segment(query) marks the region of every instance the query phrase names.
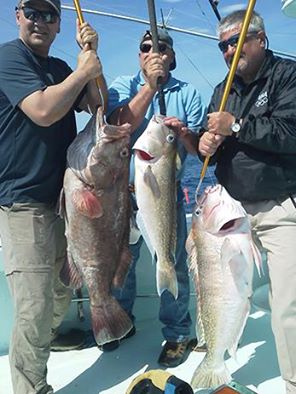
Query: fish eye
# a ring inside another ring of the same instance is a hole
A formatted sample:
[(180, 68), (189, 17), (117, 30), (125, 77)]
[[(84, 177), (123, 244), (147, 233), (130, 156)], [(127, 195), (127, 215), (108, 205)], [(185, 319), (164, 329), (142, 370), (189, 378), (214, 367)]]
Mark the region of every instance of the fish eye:
[(204, 205), (200, 204), (196, 206), (194, 213), (197, 217), (198, 216), (202, 213), (203, 207), (203, 206)]
[(124, 148), (120, 153), (120, 157), (125, 158), (129, 156), (129, 152), (128, 148)]
[(175, 141), (175, 136), (172, 134), (168, 134), (167, 138), (166, 136), (166, 141), (169, 143), (171, 143)]
[(195, 209), (194, 213), (197, 217), (198, 216), (201, 214), (202, 210), (202, 206), (199, 206)]

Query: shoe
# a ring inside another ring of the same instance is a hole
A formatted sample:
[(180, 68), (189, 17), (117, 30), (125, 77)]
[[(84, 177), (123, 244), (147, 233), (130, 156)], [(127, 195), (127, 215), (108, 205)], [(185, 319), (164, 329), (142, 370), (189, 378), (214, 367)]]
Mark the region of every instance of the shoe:
[(166, 341), (166, 342), (160, 354), (158, 361), (159, 364), (166, 367), (175, 367), (179, 365), (185, 361), (188, 357), (191, 351), (196, 347), (197, 343), (197, 339), (195, 338), (190, 340), (188, 339), (182, 342), (172, 342)]
[(71, 330), (64, 334), (59, 334), (55, 335), (51, 342), (50, 346), (50, 350), (53, 351), (60, 351), (79, 350), (83, 347), (85, 339), (85, 331), (84, 331), (77, 329), (71, 329)]
[(120, 346), (121, 341), (122, 341), (131, 337), (135, 335), (136, 331), (136, 329), (134, 325), (129, 332), (122, 338), (119, 340), (115, 340), (104, 344), (100, 346), (98, 346), (99, 349), (104, 352), (108, 352), (112, 351), (116, 349)]

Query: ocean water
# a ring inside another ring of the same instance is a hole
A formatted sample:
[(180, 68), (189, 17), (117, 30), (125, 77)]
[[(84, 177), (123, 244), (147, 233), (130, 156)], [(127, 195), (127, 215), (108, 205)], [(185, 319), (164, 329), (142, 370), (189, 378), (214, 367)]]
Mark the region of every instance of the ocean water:
[[(185, 166), (185, 172), (183, 178), (181, 182), (184, 193), (186, 193), (188, 198), (185, 198), (186, 203), (185, 204), (186, 213), (192, 213), (195, 203), (195, 194), (196, 190), (200, 177), (202, 167), (202, 163), (197, 156), (190, 155), (188, 154), (186, 159)], [(207, 171), (199, 191), (201, 194), (205, 188), (210, 185), (214, 185), (217, 181), (214, 172), (214, 167), (208, 167)]]

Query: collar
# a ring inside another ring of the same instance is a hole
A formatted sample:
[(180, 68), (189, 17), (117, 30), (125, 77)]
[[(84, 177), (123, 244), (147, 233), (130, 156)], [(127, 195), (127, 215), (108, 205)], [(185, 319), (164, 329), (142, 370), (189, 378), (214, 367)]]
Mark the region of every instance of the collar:
[[(171, 73), (169, 73), (169, 76), (165, 84), (163, 86), (162, 84), (163, 91), (166, 91), (171, 90), (176, 87), (180, 85), (179, 81), (173, 77)], [(143, 86), (146, 82), (146, 81), (142, 72), (140, 70), (136, 76), (136, 80), (137, 80), (139, 84)]]
[[(254, 79), (249, 85), (250, 85), (263, 78), (266, 78), (271, 74), (272, 70), (272, 66), (274, 63), (276, 58), (275, 57), (272, 51), (268, 49), (266, 49), (266, 54), (265, 58)], [(233, 87), (235, 90), (239, 90), (243, 87), (246, 86), (241, 77), (235, 75), (233, 82)], [(224, 81), (225, 81), (226, 84), (228, 74)]]

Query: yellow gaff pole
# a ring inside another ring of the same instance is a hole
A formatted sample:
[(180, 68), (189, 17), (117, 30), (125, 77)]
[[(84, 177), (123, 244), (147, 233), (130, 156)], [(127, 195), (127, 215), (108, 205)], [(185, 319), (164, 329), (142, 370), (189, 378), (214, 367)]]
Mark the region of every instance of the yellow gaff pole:
[[(84, 19), (81, 8), (79, 0), (73, 0), (74, 2), (75, 9), (77, 14), (77, 19), (78, 17), (79, 23), (80, 25), (84, 23)], [(96, 79), (96, 83), (98, 88), (100, 92), (102, 103), (103, 110), (105, 113), (104, 109), (105, 105), (102, 93), (101, 94), (100, 81), (99, 77), (97, 78)]]
[[(235, 74), (240, 56), (243, 45), (247, 34), (253, 10), (255, 6), (256, 0), (250, 0), (248, 4), (241, 31), (234, 57), (231, 65), (226, 84), (225, 88), (219, 108), (218, 112), (222, 112), (224, 110), (229, 94), (231, 87)], [(210, 160), (210, 156), (207, 156), (205, 160), (201, 171), (200, 178), (196, 191), (196, 197), (197, 195), (205, 175)]]

